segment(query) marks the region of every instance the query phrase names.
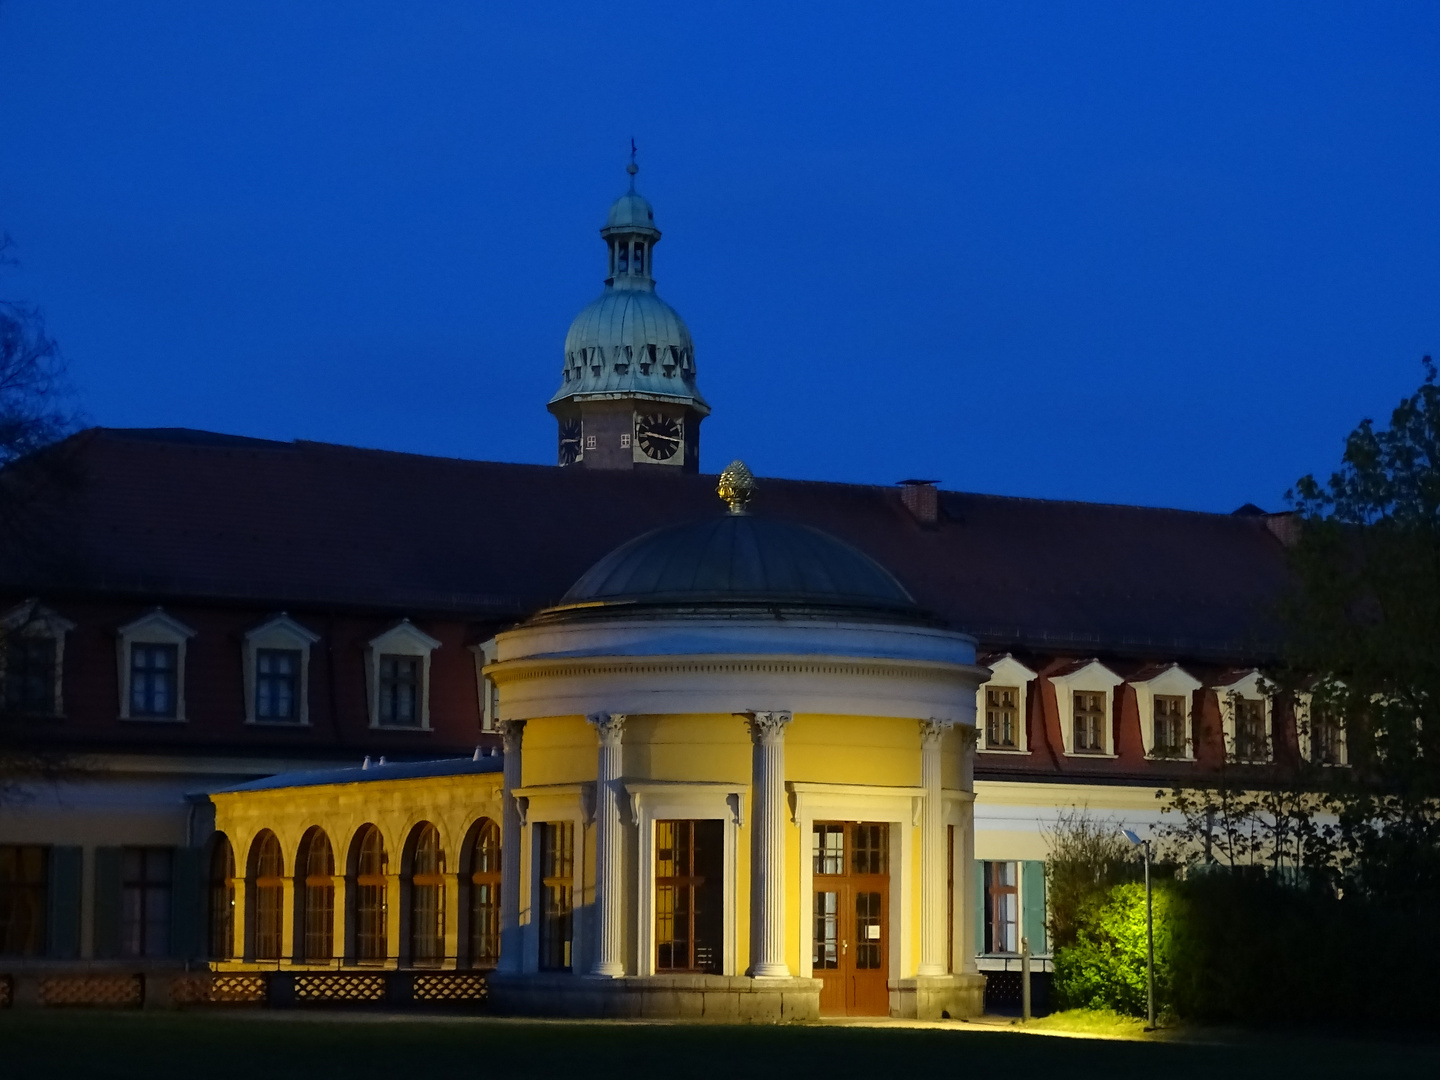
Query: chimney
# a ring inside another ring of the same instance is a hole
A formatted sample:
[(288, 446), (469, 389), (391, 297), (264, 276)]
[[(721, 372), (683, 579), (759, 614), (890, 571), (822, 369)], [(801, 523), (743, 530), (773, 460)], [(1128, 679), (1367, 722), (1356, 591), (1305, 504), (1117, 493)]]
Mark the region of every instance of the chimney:
[(931, 527), (939, 522), (939, 513), (937, 480), (908, 479), (899, 481), (902, 503), (918, 523)]

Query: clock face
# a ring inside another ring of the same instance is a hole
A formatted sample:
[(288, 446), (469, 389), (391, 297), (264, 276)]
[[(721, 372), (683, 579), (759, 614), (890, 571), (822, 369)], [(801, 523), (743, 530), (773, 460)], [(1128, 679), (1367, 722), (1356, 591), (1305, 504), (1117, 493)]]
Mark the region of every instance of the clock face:
[(637, 417), (635, 432), (636, 443), (645, 456), (655, 461), (666, 461), (676, 456), (683, 443), (683, 425), (680, 419), (659, 414)]
[(558, 459), (561, 466), (572, 464), (581, 457), (581, 449), (582, 427), (579, 418), (561, 421), (559, 429), (559, 441)]

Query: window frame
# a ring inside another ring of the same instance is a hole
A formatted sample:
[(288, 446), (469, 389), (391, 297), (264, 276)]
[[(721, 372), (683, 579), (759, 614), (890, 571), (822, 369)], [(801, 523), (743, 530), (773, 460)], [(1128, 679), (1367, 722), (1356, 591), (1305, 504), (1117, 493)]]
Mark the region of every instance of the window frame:
[[(421, 821), (412, 828), (407, 847), (403, 885), (406, 920), (405, 939), (408, 960), (413, 967), (439, 967), (444, 965), (447, 958), (448, 914), (447, 906), (447, 856), (443, 834), (433, 821)], [(433, 869), (417, 869), (421, 851), (421, 845), (433, 837), (435, 864)], [(423, 909), (419, 901), (422, 890), (433, 890), (434, 905), (424, 927), (416, 915)], [(419, 946), (423, 941), (428, 946), (423, 951)]]
[(213, 837), (206, 865), (206, 879), (207, 899), (206, 942), (208, 958), (215, 961), (230, 961), (236, 959), (235, 938), (237, 890), (237, 871), (233, 845), (225, 833), (217, 831)]
[[(576, 850), (576, 836), (583, 838), (583, 832), (571, 818), (537, 822), (536, 853), (536, 908), (538, 928), (538, 970), (542, 972), (574, 972), (577, 958), (575, 886), (581, 865)], [(565, 904), (552, 905), (550, 899), (551, 890), (564, 890)]]
[[(1115, 691), (1125, 680), (1099, 661), (1094, 659), (1077, 663), (1073, 670), (1047, 676), (1056, 693), (1057, 713), (1060, 725), (1064, 757), (1095, 758), (1115, 758)], [(1074, 695), (1078, 693), (1092, 693), (1101, 695), (1102, 720), (1101, 725), (1101, 746), (1099, 750), (1077, 750), (1074, 744)]]
[[(1135, 692), (1145, 757), (1152, 760), (1183, 761), (1195, 761), (1194, 721), (1197, 691), (1202, 689), (1203, 683), (1177, 664), (1172, 663), (1162, 671), (1148, 678), (1128, 682)], [(1161, 697), (1181, 697), (1185, 698), (1183, 742), (1182, 753), (1157, 753), (1155, 745), (1155, 700)]]
[(498, 731), (499, 713), (499, 690), (493, 679), (485, 675), (485, 669), (496, 662), (498, 645), (497, 639), (492, 637), (488, 641), (469, 647), (474, 657), (477, 691), (477, 698), (480, 732), (491, 733)]
[[(989, 678), (977, 687), (976, 708), (977, 752), (1008, 754), (1029, 754), (1028, 737), (1028, 714), (1030, 683), (1038, 677), (1037, 673), (1018, 661), (1009, 653), (988, 662), (991, 673)], [(992, 687), (1017, 688), (1017, 741), (1014, 747), (990, 744), (987, 717), (987, 690)]]
[(52, 846), (47, 844), (0, 843), (0, 851), (12, 853), (11, 861), (18, 864), (25, 861), (27, 856), (38, 855), (39, 869), (33, 878), (17, 875), (9, 881), (0, 880), (0, 913), (9, 905), (14, 922), (14, 912), (22, 906), (28, 913), (25, 942), (21, 949), (8, 949), (6, 936), (0, 936), (0, 956), (7, 959), (18, 958), (43, 957), (47, 951), (49, 925), (50, 885), (50, 870), (53, 853)]
[[(173, 912), (176, 869), (174, 847), (161, 845), (125, 845), (120, 848), (121, 872), (120, 880), (121, 912), (120, 955), (131, 959), (165, 957), (172, 954), (171, 927)], [(150, 877), (151, 856), (160, 856), (166, 865), (163, 879)], [(164, 895), (163, 919), (152, 918), (151, 906), (156, 894)], [(132, 877), (128, 864), (132, 856), (138, 856), (141, 868), (138, 879)], [(139, 897), (138, 913), (132, 920), (131, 897)], [(157, 942), (151, 939), (151, 929), (162, 938)], [(138, 930), (138, 937), (132, 938), (132, 930)], [(137, 944), (132, 950), (132, 941)]]
[(1344, 718), (1337, 718), (1334, 722), (1338, 751), (1337, 760), (1331, 761), (1322, 760), (1315, 752), (1316, 723), (1312, 692), (1303, 692), (1296, 695), (1294, 705), (1297, 741), (1302, 756), (1306, 761), (1324, 768), (1344, 768), (1350, 765), (1348, 749), (1348, 735)]
[[(188, 642), (198, 633), (158, 607), (149, 613), (119, 628), (117, 632), (117, 655), (119, 686), (119, 716), (121, 720), (148, 723), (186, 723), (186, 679)], [(172, 715), (141, 715), (133, 713), (131, 706), (132, 648), (136, 645), (173, 645), (176, 651), (175, 684), (175, 709)]]
[[(1220, 708), (1226, 759), (1232, 763), (1258, 765), (1268, 764), (1274, 761), (1275, 746), (1274, 705), (1273, 696), (1265, 693), (1261, 688), (1262, 678), (1258, 670), (1253, 670), (1229, 682), (1214, 687)], [(1258, 756), (1241, 756), (1238, 726), (1239, 718), (1236, 702), (1243, 701), (1260, 703), (1264, 743), (1263, 754)]]
[[(358, 828), (352, 840), (351, 872), (347, 884), (347, 904), (350, 909), (352, 931), (347, 951), (349, 960), (359, 966), (384, 965), (390, 960), (388, 847), (383, 833), (373, 822), (367, 822)], [(374, 849), (367, 849), (367, 843), (373, 835)], [(369, 865), (373, 853), (375, 865)]]
[(2, 646), (12, 637), (31, 639), (48, 638), (54, 643), (53, 687), (49, 712), (18, 712), (14, 714), (38, 718), (64, 718), (63, 687), (65, 637), (76, 625), (35, 600), (28, 600), (0, 616), (0, 709), (8, 714), (8, 649)]
[[(1023, 876), (1020, 860), (983, 860), (984, 899), (983, 956), (1019, 956), (1022, 933), (1023, 913), (1021, 894)], [(1013, 908), (1013, 919), (1005, 924), (1013, 929), (1014, 948), (994, 949), (995, 930), (1000, 921), (998, 917), (998, 902), (1005, 897), (1010, 897)], [(1010, 867), (1014, 882), (1004, 885), (997, 885), (995, 881), (997, 868)], [(1078, 691), (1084, 693), (1095, 691)]]
[[(369, 723), (371, 728), (389, 731), (431, 731), (430, 693), (431, 677), (431, 655), (442, 643), (414, 626), (406, 619), (367, 642), (366, 668)], [(400, 724), (382, 721), (380, 717), (381, 670), (381, 657), (415, 657), (419, 662), (417, 723), (411, 724)]]
[[(244, 953), (248, 962), (278, 963), (285, 958), (285, 934), (284, 930), (286, 891), (284, 849), (275, 833), (268, 829), (263, 829), (252, 838), (247, 854), (246, 877), (246, 937)], [(261, 864), (269, 852), (273, 852), (275, 865), (270, 867)], [(274, 945), (273, 956), (268, 948), (262, 956), (261, 948), (262, 939), (268, 946), (273, 937)], [(274, 912), (268, 910), (270, 900), (274, 900)], [(272, 868), (276, 873), (265, 873)]]
[[(297, 963), (330, 965), (337, 957), (335, 930), (335, 862), (333, 845), (323, 828), (316, 826), (307, 830), (296, 853), (294, 886), (295, 890), (295, 959)], [(319, 866), (314, 865), (319, 855)]]
[[(503, 833), (500, 822), (489, 816), (482, 816), (472, 825), (465, 849), (464, 883), (465, 887), (464, 906), (468, 919), (466, 930), (466, 959), (471, 967), (489, 970), (498, 965), (501, 952), (502, 875), (504, 871)], [(481, 901), (481, 896), (489, 896), (489, 901)]]
[[(243, 647), (245, 723), (251, 725), (290, 727), (307, 727), (311, 724), (309, 698), (311, 647), (320, 641), (321, 637), (293, 619), (285, 611), (244, 633)], [(296, 689), (296, 716), (292, 719), (259, 717), (259, 653), (263, 650), (299, 652), (300, 658)]]

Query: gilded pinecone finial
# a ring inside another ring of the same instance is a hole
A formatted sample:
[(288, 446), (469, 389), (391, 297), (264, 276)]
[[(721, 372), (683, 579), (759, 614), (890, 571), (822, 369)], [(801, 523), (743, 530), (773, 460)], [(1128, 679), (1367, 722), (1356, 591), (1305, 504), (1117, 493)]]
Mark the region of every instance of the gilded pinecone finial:
[(738, 459), (732, 462), (720, 475), (716, 493), (728, 504), (730, 513), (743, 515), (757, 488), (757, 484), (753, 475), (743, 462)]

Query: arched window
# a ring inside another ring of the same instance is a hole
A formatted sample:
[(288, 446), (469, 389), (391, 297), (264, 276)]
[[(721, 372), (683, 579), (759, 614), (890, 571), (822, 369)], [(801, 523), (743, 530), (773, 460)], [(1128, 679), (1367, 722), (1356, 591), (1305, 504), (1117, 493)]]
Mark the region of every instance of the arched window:
[(255, 960), (277, 960), (281, 959), (284, 892), (284, 860), (279, 841), (271, 831), (265, 829), (252, 843), (249, 870), (249, 890), (253, 897), (251, 928), (251, 953)]
[(208, 937), (210, 958), (217, 960), (229, 960), (234, 956), (235, 861), (232, 845), (223, 833), (217, 833), (212, 846), (208, 873), (209, 897), (209, 918)]
[(420, 965), (440, 964), (443, 960), (445, 920), (444, 903), (444, 858), (438, 829), (431, 823), (422, 823), (415, 831), (409, 887), (410, 899), (410, 955), (413, 963)]
[(355, 939), (355, 959), (360, 962), (382, 962), (387, 959), (387, 858), (381, 833), (375, 825), (364, 825), (354, 841), (352, 904)]
[(302, 841), (297, 859), (301, 895), (299, 900), (301, 955), (306, 962), (323, 962), (333, 959), (334, 889), (334, 862), (332, 849), (326, 834), (317, 827), (308, 831)]
[(492, 967), (498, 962), (500, 946), (501, 833), (497, 823), (483, 818), (474, 829), (468, 854), (469, 878), (469, 957), (473, 966)]

